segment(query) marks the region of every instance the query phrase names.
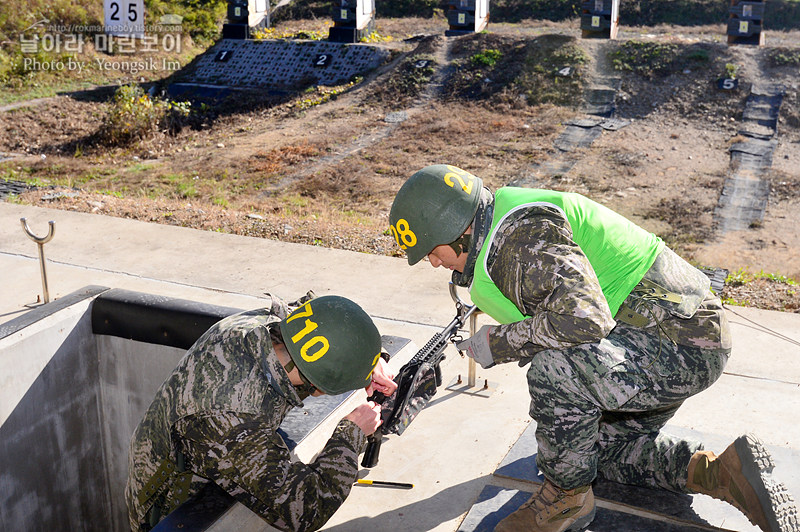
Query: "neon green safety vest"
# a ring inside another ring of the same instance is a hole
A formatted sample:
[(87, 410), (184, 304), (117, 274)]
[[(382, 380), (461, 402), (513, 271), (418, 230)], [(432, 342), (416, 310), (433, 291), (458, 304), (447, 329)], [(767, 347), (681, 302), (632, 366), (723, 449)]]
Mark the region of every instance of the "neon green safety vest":
[(498, 289), (487, 272), (487, 253), (491, 246), (497, 230), (509, 215), (523, 209), (539, 207), (555, 207), (565, 215), (571, 227), (574, 240), (587, 257), (599, 281), (600, 286), (613, 317), (626, 298), (652, 265), (664, 246), (663, 240), (611, 210), (579, 194), (539, 189), (529, 189), (506, 187), (498, 190), (495, 195), (494, 210), (490, 232), (477, 258), (470, 293), (472, 300), (482, 310), (500, 323), (510, 323), (523, 320), (526, 316)]

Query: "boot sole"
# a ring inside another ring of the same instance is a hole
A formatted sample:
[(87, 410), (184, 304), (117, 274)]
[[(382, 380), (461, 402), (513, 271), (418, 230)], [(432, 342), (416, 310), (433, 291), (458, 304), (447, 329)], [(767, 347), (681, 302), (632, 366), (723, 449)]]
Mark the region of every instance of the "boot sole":
[(596, 512), (596, 506), (592, 508), (590, 513), (583, 517), (577, 520), (566, 530), (563, 532), (580, 532), (586, 529), (591, 523), (594, 520)]
[(738, 438), (734, 443), (736, 451), (742, 464), (742, 472), (745, 478), (753, 488), (769, 523), (771, 532), (796, 532), (799, 528), (800, 524), (793, 498), (784, 485), (772, 477), (774, 463), (770, 454), (758, 438), (750, 434)]

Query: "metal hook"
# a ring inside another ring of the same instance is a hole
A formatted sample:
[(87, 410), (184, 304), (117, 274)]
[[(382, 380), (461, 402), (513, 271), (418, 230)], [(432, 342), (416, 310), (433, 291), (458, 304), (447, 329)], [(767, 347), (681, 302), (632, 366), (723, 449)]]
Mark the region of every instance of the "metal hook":
[[(456, 285), (451, 281), (449, 284), (449, 290), (451, 297), (455, 303), (459, 313), (467, 306), (466, 302), (459, 296)], [(470, 358), (468, 362), (468, 385), (470, 389), (476, 385), (476, 373), (477, 371), (475, 359)], [(470, 316), (470, 335), (472, 336), (476, 333), (477, 325), (477, 315), (480, 311), (479, 309)]]
[(46, 272), (46, 265), (43, 248), (45, 243), (47, 243), (53, 238), (55, 231), (55, 222), (51, 220), (49, 222), (48, 234), (44, 237), (39, 237), (33, 234), (28, 225), (26, 218), (22, 217), (20, 220), (22, 227), (27, 236), (37, 244), (38, 248), (38, 252), (43, 288), (43, 302), (48, 304), (50, 300)]

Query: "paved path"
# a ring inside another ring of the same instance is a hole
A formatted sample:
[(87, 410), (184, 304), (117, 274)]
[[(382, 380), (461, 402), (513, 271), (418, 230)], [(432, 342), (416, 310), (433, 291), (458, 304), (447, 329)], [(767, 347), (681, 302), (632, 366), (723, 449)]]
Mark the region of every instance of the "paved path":
[[(374, 317), (383, 333), (408, 337), (420, 347), (435, 330), (452, 320), (453, 305), (447, 290), (448, 272), (431, 268), (425, 262), (411, 268), (401, 259), (166, 226), (89, 214), (44, 209), (0, 202), (0, 324), (22, 314), (42, 291), (36, 245), (25, 236), (18, 219), (25, 216), (34, 234), (46, 233), (48, 220), (56, 221), (55, 238), (45, 246), (50, 293), (56, 299), (91, 283), (244, 308), (257, 307), (266, 291), (291, 299), (312, 288), (319, 294), (336, 293), (356, 300)], [(402, 437), (391, 437), (383, 446), (379, 465), (368, 478), (413, 482), (416, 488), (407, 491), (357, 487), (325, 529), (347, 531), (365, 530), (454, 531), (516, 439), (526, 429), (528, 403), (524, 369), (510, 363), (479, 372), (478, 377), (497, 384), (497, 389), (489, 399), (442, 391)], [(800, 405), (800, 315), (736, 307), (728, 310), (734, 337), (734, 353), (723, 377), (710, 389), (686, 402), (670, 425), (734, 438), (744, 431), (756, 431), (769, 445), (800, 449), (800, 425), (796, 421)], [(452, 351), (444, 366), (445, 383), (466, 372), (467, 364)]]

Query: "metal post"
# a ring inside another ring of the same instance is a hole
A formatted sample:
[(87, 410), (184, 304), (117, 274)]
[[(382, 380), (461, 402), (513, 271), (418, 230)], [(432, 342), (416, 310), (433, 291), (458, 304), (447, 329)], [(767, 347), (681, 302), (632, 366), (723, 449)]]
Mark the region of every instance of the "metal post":
[[(474, 388), (476, 384), (476, 367), (477, 365), (475, 360), (469, 357), (468, 368), (468, 384), (469, 388)], [(470, 336), (474, 336), (477, 331), (477, 312), (470, 315)]]
[(37, 243), (43, 290), (43, 303), (49, 303), (50, 299), (47, 281), (46, 268), (46, 263), (43, 248), (45, 243), (47, 243), (53, 238), (55, 230), (55, 222), (51, 220), (49, 223), (48, 235), (44, 237), (38, 237), (32, 233), (27, 223), (26, 218), (22, 217), (20, 221), (24, 231), (30, 239)]
[[(451, 391), (459, 393), (465, 393), (485, 397), (489, 397), (497, 387), (495, 383), (491, 383), (486, 379), (483, 385), (477, 385), (477, 364), (474, 359), (468, 358), (468, 375), (467, 384), (463, 383), (460, 375), (445, 388)], [(476, 334), (477, 330), (477, 316), (481, 311), (478, 308), (470, 317), (470, 336)], [(468, 305), (459, 296), (457, 292), (457, 287), (451, 282), (449, 285), (449, 291), (454, 302)]]

